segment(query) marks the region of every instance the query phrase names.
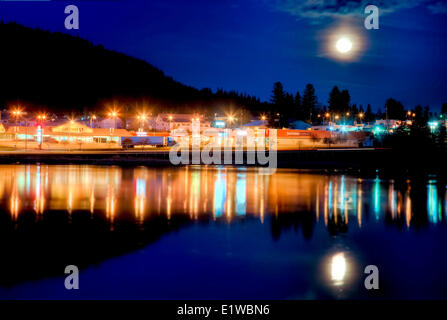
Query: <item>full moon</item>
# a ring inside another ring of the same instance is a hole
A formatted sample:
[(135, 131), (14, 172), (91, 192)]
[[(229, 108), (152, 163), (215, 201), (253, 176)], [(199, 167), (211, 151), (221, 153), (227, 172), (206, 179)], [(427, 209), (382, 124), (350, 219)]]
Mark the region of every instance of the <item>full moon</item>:
[(341, 53), (348, 53), (352, 48), (352, 41), (349, 39), (345, 37), (344, 37), (342, 38), (341, 38), (337, 41), (336, 46), (337, 50)]

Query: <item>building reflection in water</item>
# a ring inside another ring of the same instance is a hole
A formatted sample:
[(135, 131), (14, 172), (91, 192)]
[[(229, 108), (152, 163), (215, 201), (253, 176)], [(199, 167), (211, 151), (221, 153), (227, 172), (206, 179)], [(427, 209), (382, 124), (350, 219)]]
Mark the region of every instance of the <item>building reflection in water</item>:
[(110, 222), (112, 227), (111, 227), (113, 230), (113, 224), (115, 220), (116, 204), (115, 187), (113, 183), (109, 183), (108, 186), (107, 190), (106, 205), (106, 217), (109, 221)]
[(133, 168), (84, 166), (16, 165), (2, 165), (0, 169), (0, 204), (5, 211), (10, 212), (11, 220), (18, 221), (22, 212), (31, 211), (40, 216), (47, 211), (65, 211), (70, 215), (75, 211), (84, 211), (105, 217), (112, 227), (118, 219), (132, 217), (139, 225), (152, 216), (166, 216), (168, 220), (174, 215), (186, 215), (190, 220), (207, 219), (222, 220), (228, 222), (255, 216), (262, 224), (267, 217), (289, 223), (285, 215), (296, 215), (296, 219), (311, 215), (309, 227), (313, 227), (313, 221), (324, 224), (332, 233), (346, 232), (348, 227), (365, 228), (367, 223), (394, 223), (409, 228), (414, 224), (428, 223), (435, 224), (446, 219), (447, 190), (434, 179), (424, 182), (424, 188), (411, 181), (383, 180), (376, 178), (361, 179), (347, 175), (329, 175), (305, 173), (293, 170), (279, 170), (273, 175), (260, 175), (257, 168), (207, 167), (194, 167), (157, 169), (142, 167)]
[(35, 189), (35, 194), (34, 209), (37, 214), (42, 214), (44, 211), (45, 199), (44, 194), (42, 188), (42, 183), (41, 166), (37, 164), (36, 168)]
[(12, 190), (10, 198), (10, 207), (11, 217), (13, 221), (16, 221), (18, 217), (19, 207), (19, 196), (18, 192), (17, 183), (14, 181), (13, 183)]
[(144, 219), (144, 215), (146, 198), (146, 181), (144, 177), (138, 176), (136, 171), (135, 181), (134, 179), (135, 186), (134, 190), (135, 194), (135, 198), (134, 202), (135, 208), (135, 215), (137, 219), (137, 221), (141, 223)]
[(438, 196), (438, 193), (436, 184), (436, 180), (431, 180), (428, 182), (427, 189), (427, 209), (429, 220), (432, 223), (436, 223), (440, 220), (442, 219), (442, 209), (441, 200)]
[(224, 207), (226, 200), (227, 189), (226, 186), (226, 178), (225, 174), (222, 169), (218, 169), (218, 173), (217, 173), (214, 185), (214, 204), (213, 209), (214, 207), (213, 213), (215, 218), (218, 218), (222, 216), (224, 212)]

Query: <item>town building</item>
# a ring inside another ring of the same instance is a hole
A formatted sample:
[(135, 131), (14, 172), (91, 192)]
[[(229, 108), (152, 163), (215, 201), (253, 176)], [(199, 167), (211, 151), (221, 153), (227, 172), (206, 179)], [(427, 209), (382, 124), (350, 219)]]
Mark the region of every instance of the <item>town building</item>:
[(76, 121), (70, 121), (58, 126), (10, 126), (6, 129), (2, 124), (0, 127), (0, 139), (2, 142), (9, 141), (15, 143), (24, 141), (31, 144), (41, 140), (43, 144), (49, 144), (53, 145), (58, 144), (74, 144), (85, 145), (85, 147), (97, 147), (106, 144), (120, 146), (122, 138), (133, 136), (132, 133), (124, 129), (104, 128), (92, 128)]
[(268, 124), (267, 120), (251, 120), (249, 123), (243, 124), (242, 128), (257, 129), (264, 129), (268, 128)]
[(204, 115), (190, 114), (176, 114), (160, 113), (154, 120), (154, 126), (155, 130), (160, 131), (185, 130), (191, 132), (192, 130), (192, 124), (194, 120), (200, 121), (200, 131), (211, 127), (211, 123), (205, 119)]
[(109, 129), (114, 128), (124, 128), (124, 124), (122, 120), (121, 119), (117, 117), (116, 119), (114, 118), (107, 118), (97, 121), (96, 122), (96, 127), (101, 128)]

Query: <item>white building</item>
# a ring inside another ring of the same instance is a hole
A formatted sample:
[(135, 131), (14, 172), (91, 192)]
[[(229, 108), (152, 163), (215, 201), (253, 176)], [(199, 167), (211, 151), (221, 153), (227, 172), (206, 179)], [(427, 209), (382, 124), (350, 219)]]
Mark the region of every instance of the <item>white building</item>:
[(106, 119), (95, 121), (95, 127), (102, 128), (108, 128), (106, 129), (115, 128), (123, 128), (123, 121), (119, 118), (113, 119), (115, 118), (106, 118)]
[(174, 114), (162, 113), (158, 114), (154, 121), (154, 126), (157, 131), (168, 131), (181, 129), (183, 130), (192, 131), (192, 126), (193, 120), (199, 119), (200, 123), (200, 131), (211, 127), (210, 121), (205, 120), (204, 115), (190, 114)]

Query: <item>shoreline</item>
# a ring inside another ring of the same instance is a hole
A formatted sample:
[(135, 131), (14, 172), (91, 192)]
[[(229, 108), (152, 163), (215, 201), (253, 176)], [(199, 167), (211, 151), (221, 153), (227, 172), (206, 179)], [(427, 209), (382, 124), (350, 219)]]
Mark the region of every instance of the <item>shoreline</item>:
[[(445, 166), (446, 152), (438, 150), (426, 151), (410, 151), (406, 153), (401, 150), (385, 149), (330, 149), (308, 150), (277, 150), (277, 168), (301, 169), (342, 170), (365, 172), (374, 172), (380, 170), (398, 173), (406, 172), (411, 173), (422, 173), (426, 174), (435, 173), (447, 173)], [(38, 163), (51, 164), (80, 164), (134, 166), (175, 167), (169, 160), (169, 150), (124, 151), (110, 150), (112, 151), (72, 151), (68, 152), (52, 151), (30, 151), (26, 152), (16, 151), (6, 151), (0, 152), (0, 164), (34, 164)], [(243, 154), (244, 163), (240, 164), (225, 164), (221, 155), (221, 164), (209, 164), (212, 165), (223, 165), (249, 167), (264, 167), (260, 165), (246, 164), (247, 153), (245, 150)], [(191, 157), (188, 165), (207, 165), (203, 163), (197, 164), (191, 163)], [(231, 155), (234, 163), (234, 150)]]

